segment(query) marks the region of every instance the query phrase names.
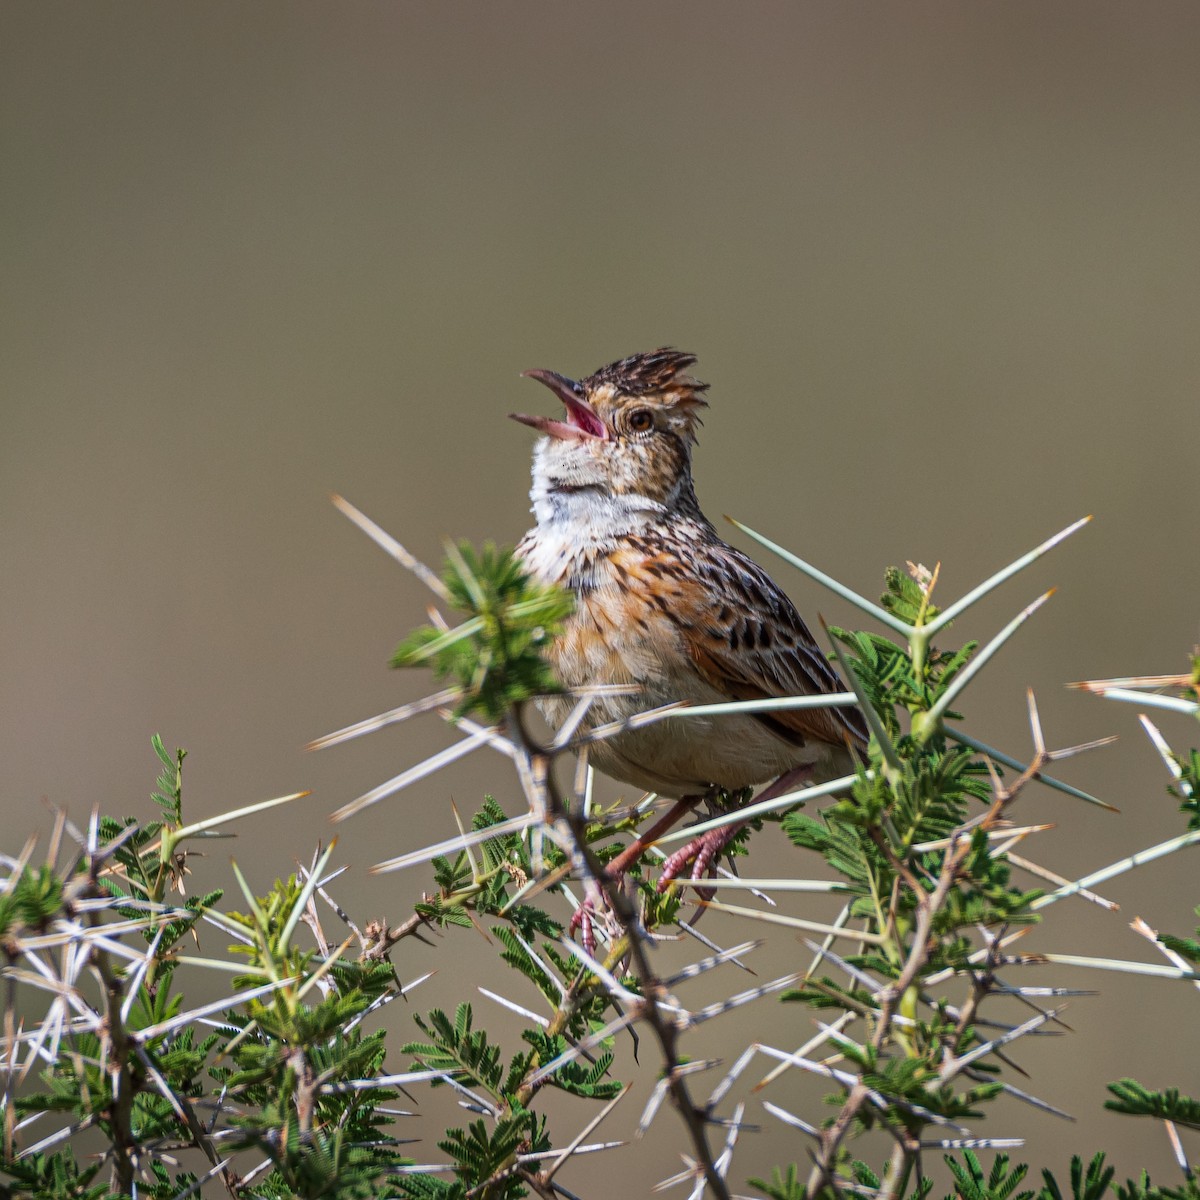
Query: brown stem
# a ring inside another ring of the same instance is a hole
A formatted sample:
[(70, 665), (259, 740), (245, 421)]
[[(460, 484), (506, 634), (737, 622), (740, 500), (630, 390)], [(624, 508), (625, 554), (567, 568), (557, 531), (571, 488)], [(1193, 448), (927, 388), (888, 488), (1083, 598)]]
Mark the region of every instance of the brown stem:
[[(114, 1189), (124, 1194), (132, 1194), (135, 1168), (134, 1162), (137, 1146), (132, 1130), (132, 1114), (135, 1091), (131, 1062), (135, 1049), (121, 1018), (124, 989), (106, 952), (98, 950), (93, 960), (104, 989), (106, 1006), (104, 1032), (109, 1044), (109, 1072), (114, 1078), (113, 1090), (116, 1094), (108, 1107), (109, 1135), (113, 1150), (113, 1166), (112, 1181)], [(91, 927), (99, 928), (101, 924), (98, 914), (93, 913), (90, 918)]]
[[(666, 990), (651, 967), (641, 935), (641, 923), (633, 902), (620, 885), (620, 879), (608, 873), (587, 842), (585, 822), (581, 814), (568, 810), (557, 790), (550, 767), (550, 753), (531, 737), (524, 727), (520, 706), (513, 711), (512, 723), (514, 738), (528, 756), (533, 777), (542, 781), (548, 820), (563, 823), (570, 830), (575, 849), (587, 872), (601, 889), (610, 908), (626, 931), (629, 956), (645, 1002), (640, 1015), (649, 1024), (659, 1043), (672, 1101), (682, 1117), (692, 1143), (698, 1166), (716, 1200), (731, 1200), (726, 1182), (717, 1170), (706, 1132), (706, 1115), (693, 1103), (685, 1078), (679, 1074), (680, 1061), (677, 1053), (678, 1029), (674, 1022), (664, 1018), (659, 1002), (666, 999)], [(672, 816), (686, 801), (681, 799), (663, 818)], [(653, 834), (662, 818), (649, 833)]]
[[(964, 836), (946, 856), (934, 892), (929, 894), (922, 888), (917, 891), (917, 920), (908, 956), (896, 980), (881, 991), (877, 1018), (870, 1044), (873, 1050), (879, 1051), (889, 1035), (897, 1004), (928, 960), (933, 919), (944, 903), (970, 848), (970, 840)], [(808, 1197), (815, 1197), (826, 1183), (832, 1184), (837, 1153), (855, 1117), (867, 1099), (867, 1089), (860, 1083), (852, 1088), (835, 1122), (822, 1136), (820, 1149), (807, 1186)]]
[(427, 915), (415, 912), (399, 926), (391, 927), (382, 922), (379, 927), (373, 928), (369, 925), (366, 930), (366, 940), (359, 957), (359, 962), (382, 962), (396, 943), (409, 936), (420, 936), (420, 931), (431, 924), (431, 918)]
[(698, 796), (686, 796), (680, 799), (647, 830), (640, 835), (603, 869), (610, 878), (620, 878), (638, 861), (647, 848), (682, 819), (704, 797)]
[[(872, 827), (870, 835), (917, 898), (917, 921), (908, 956), (897, 979), (881, 991), (871, 1046), (877, 1052), (888, 1038), (897, 1004), (928, 961), (933, 920), (944, 904), (971, 846), (970, 836), (964, 830), (947, 854), (933, 892), (927, 892), (896, 857), (882, 830)], [(826, 1184), (834, 1184), (833, 1171), (838, 1150), (853, 1120), (867, 1099), (866, 1089), (860, 1084), (852, 1088), (834, 1124), (825, 1132), (807, 1187), (807, 1195), (814, 1198)], [(989, 810), (979, 824), (979, 828), (990, 829), (1012, 801), (1045, 764), (1046, 756), (1041, 752), (1010, 788), (999, 790)], [(889, 1196), (907, 1180), (915, 1152), (902, 1141), (898, 1142), (888, 1174)], [(958, 1026), (960, 1033), (976, 1010), (982, 995), (977, 981), (975, 992), (960, 1015)]]
[(879, 1195), (882, 1200), (898, 1200), (903, 1195), (914, 1164), (916, 1160), (919, 1144), (914, 1145), (911, 1136), (905, 1133), (900, 1133), (895, 1144), (886, 1174), (881, 1184)]

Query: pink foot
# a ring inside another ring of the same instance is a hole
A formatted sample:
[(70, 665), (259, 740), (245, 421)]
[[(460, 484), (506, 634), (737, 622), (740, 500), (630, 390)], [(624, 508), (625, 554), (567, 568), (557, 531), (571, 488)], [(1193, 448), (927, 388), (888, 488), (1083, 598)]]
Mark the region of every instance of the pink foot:
[[(694, 881), (699, 880), (713, 872), (716, 862), (723, 851), (746, 823), (735, 823), (712, 830), (695, 838), (665, 860), (656, 889), (661, 893), (682, 873), (688, 862), (694, 860), (690, 877)], [(697, 895), (703, 900), (711, 900), (715, 893), (715, 888), (697, 889)]]
[(593, 901), (588, 897), (573, 914), (568, 929), (568, 936), (573, 938), (577, 932), (581, 932), (581, 944), (588, 955), (594, 956), (595, 948), (595, 938), (593, 924)]
[[(709, 874), (720, 855), (746, 822), (735, 822), (698, 836), (666, 860), (657, 886), (660, 892), (679, 876), (686, 864), (695, 859), (690, 878), (697, 881)], [(701, 800), (701, 796), (689, 796), (681, 799), (645, 833), (632, 843), (605, 868), (604, 874), (607, 880), (622, 880), (631, 866), (640, 859), (641, 854)], [(591, 955), (595, 949), (594, 923), (597, 913), (607, 911), (601, 889), (597, 888), (587, 896), (572, 916), (568, 930), (569, 937), (580, 932), (582, 947)], [(757, 796), (755, 802), (771, 799), (784, 794), (810, 778), (812, 766), (801, 766), (784, 773)], [(713, 889), (701, 889), (698, 895), (707, 900), (713, 897)]]
[[(721, 854), (747, 822), (735, 822), (711, 830), (695, 838), (665, 860), (657, 887), (660, 893), (665, 891), (669, 884), (680, 876), (687, 863), (694, 860), (690, 876), (693, 881), (702, 879), (714, 872), (715, 865)], [(786, 772), (753, 799), (757, 803), (783, 795), (811, 777), (812, 766), (801, 766)], [(711, 889), (698, 889), (697, 895), (704, 900), (711, 900), (716, 891)]]
[(573, 938), (578, 931), (581, 936), (581, 944), (587, 954), (594, 956), (596, 947), (594, 924), (598, 912), (603, 916), (608, 910), (603, 892), (599, 887), (587, 886), (587, 893), (580, 905), (573, 914), (568, 929), (568, 936)]
[[(648, 846), (680, 820), (703, 797), (691, 796), (682, 798), (647, 831), (636, 839), (608, 864), (604, 871), (605, 879), (611, 881), (622, 881), (629, 870), (640, 858)], [(573, 936), (580, 931), (583, 948), (590, 954), (594, 954), (595, 942), (593, 923), (597, 912), (606, 908), (602, 889), (589, 887), (589, 893), (571, 918), (568, 930), (569, 936)]]

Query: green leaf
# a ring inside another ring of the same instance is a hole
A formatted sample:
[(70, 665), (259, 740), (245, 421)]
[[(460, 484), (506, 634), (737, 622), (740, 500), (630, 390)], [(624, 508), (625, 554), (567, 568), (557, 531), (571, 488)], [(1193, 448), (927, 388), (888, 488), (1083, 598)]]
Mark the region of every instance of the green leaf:
[(448, 631), (432, 625), (419, 628), (401, 642), (391, 660), (394, 667), (430, 665), (439, 679), (451, 679), (461, 692), (457, 715), (478, 712), (491, 721), (499, 721), (514, 705), (538, 695), (561, 690), (543, 656), (574, 604), (568, 591), (535, 583), (511, 549), (499, 549), (489, 542), (478, 552), (465, 543), (449, 548), (443, 578), (454, 606), (467, 619)]

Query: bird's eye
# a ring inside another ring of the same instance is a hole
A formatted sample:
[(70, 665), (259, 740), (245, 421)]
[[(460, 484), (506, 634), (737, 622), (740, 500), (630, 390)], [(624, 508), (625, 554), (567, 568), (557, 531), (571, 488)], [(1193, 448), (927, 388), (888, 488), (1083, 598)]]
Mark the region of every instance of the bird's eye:
[(651, 412), (644, 408), (639, 408), (630, 413), (627, 423), (630, 430), (637, 433), (649, 431), (653, 426), (653, 417)]

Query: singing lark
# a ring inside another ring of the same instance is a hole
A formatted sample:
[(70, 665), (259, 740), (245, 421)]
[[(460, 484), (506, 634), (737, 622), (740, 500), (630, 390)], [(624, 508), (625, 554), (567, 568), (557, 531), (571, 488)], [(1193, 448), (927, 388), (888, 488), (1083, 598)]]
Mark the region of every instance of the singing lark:
[[(675, 700), (696, 704), (837, 692), (843, 685), (788, 597), (754, 561), (722, 540), (700, 508), (692, 485), (691, 454), (707, 387), (689, 375), (694, 355), (663, 348), (609, 364), (578, 382), (544, 369), (525, 372), (553, 391), (566, 409), (563, 420), (513, 413), (513, 418), (543, 433), (534, 450), (532, 498), (536, 522), (517, 549), (534, 578), (566, 586), (576, 597), (576, 609), (549, 653), (560, 683), (569, 689), (605, 683), (637, 687), (636, 693), (598, 697), (587, 715), (584, 730)], [(663, 721), (591, 744), (590, 763), (622, 783), (678, 800), (674, 820), (699, 799), (773, 780), (820, 782), (852, 771), (869, 735), (860, 711), (843, 706)], [(667, 877), (691, 859), (696, 875), (704, 874), (737, 827), (728, 827), (692, 844), (668, 863)], [(544, 700), (543, 712), (554, 724), (564, 720), (575, 701), (563, 695)], [(660, 836), (666, 823), (660, 820), (649, 836)], [(627, 869), (632, 855), (623, 855), (618, 867)]]

